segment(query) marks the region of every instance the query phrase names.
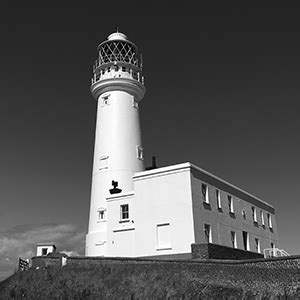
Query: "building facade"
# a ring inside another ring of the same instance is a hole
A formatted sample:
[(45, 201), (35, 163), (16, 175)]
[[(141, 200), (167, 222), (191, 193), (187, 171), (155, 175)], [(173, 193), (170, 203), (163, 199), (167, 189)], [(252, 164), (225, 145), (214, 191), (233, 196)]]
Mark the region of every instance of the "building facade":
[(210, 243), (260, 253), (267, 248), (276, 248), (278, 241), (274, 208), (270, 205), (254, 196), (190, 163), (186, 163), (144, 171), (143, 152), (139, 122), (139, 103), (145, 92), (142, 65), (139, 59), (136, 46), (124, 35), (118, 32), (109, 36), (107, 40), (99, 45), (99, 58), (95, 63), (91, 90), (98, 103), (90, 213), (89, 230), (86, 240), (86, 256), (121, 256), (134, 257), (170, 255), (190, 257), (192, 243)]

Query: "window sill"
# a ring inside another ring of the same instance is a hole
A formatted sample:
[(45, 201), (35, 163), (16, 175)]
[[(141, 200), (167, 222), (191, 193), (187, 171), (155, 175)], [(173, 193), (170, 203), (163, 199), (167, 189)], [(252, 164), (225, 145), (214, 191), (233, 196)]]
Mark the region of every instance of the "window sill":
[(106, 222), (106, 220), (98, 220), (97, 223), (102, 223)]
[(211, 210), (211, 206), (209, 202), (205, 202), (204, 200), (203, 205), (205, 209), (207, 209)]
[(156, 250), (159, 251), (168, 250), (172, 250), (172, 247), (157, 247)]
[(235, 213), (233, 212), (229, 212), (230, 217), (235, 218)]
[(120, 220), (119, 223), (126, 223), (130, 222), (130, 219), (122, 219), (124, 220)]

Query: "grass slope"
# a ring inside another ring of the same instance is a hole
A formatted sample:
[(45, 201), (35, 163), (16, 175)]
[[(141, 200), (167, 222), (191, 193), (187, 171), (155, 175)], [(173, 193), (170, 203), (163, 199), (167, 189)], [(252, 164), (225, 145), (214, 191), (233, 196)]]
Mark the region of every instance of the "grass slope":
[[(36, 270), (32, 269), (17, 273), (0, 283), (0, 299), (119, 299), (253, 299), (255, 294), (267, 298), (280, 295), (271, 288), (266, 288), (260, 292), (242, 287), (238, 287), (231, 283), (230, 279), (226, 282), (222, 282), (218, 280), (218, 274), (214, 271), (215, 275), (205, 268), (192, 265), (188, 265), (174, 264), (166, 266), (165, 264), (137, 264), (123, 264), (118, 265), (110, 265), (82, 267), (76, 267), (66, 266), (62, 268), (49, 267)], [(224, 272), (221, 269), (216, 272)]]

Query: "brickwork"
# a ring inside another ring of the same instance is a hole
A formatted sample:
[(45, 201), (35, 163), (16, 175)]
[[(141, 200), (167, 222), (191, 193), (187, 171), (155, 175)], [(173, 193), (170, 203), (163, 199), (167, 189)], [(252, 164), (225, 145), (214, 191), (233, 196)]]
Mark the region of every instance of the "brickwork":
[(206, 244), (193, 244), (191, 245), (192, 251), (192, 258), (195, 259), (228, 259), (232, 260), (249, 259), (263, 258), (263, 255), (258, 253), (236, 249), (224, 246), (214, 244), (210, 244), (204, 243)]

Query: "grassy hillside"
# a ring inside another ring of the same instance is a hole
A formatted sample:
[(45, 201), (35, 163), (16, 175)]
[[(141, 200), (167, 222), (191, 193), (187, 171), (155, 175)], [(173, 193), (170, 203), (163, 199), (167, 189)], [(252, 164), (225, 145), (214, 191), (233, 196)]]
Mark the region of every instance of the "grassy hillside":
[[(51, 267), (41, 268), (37, 270), (31, 269), (28, 271), (19, 272), (0, 283), (0, 299), (103, 299), (217, 299), (251, 299), (255, 294), (267, 297), (285, 294), (279, 293), (266, 283), (265, 287), (258, 290), (254, 288), (245, 288), (247, 285), (247, 274), (245, 274), (245, 285), (240, 287), (236, 286), (230, 279), (221, 281), (218, 278), (219, 272), (223, 277), (225, 269), (222, 267), (216, 270), (209, 265), (205, 267), (192, 264), (189, 265), (173, 264), (168, 265), (164, 264), (142, 265), (128, 264), (113, 265), (81, 267), (76, 267), (66, 266), (62, 268)], [(292, 296), (291, 291), (287, 293)]]

